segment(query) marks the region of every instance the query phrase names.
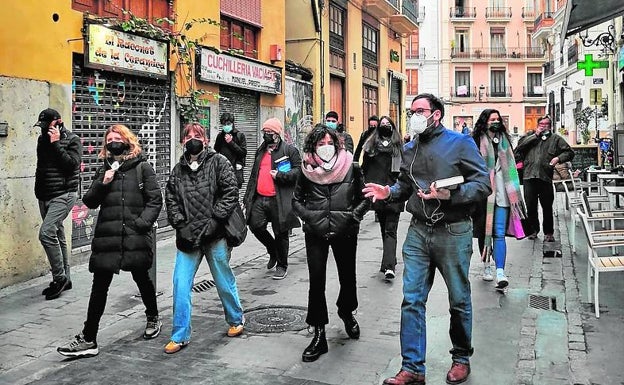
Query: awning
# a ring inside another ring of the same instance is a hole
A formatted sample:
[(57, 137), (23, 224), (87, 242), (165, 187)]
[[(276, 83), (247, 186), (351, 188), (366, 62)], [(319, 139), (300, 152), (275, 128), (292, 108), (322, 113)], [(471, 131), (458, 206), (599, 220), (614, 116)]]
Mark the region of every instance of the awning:
[(624, 13), (624, 0), (568, 0), (566, 5), (565, 16), (563, 21), (562, 36), (562, 40), (568, 36), (572, 35), (614, 18)]

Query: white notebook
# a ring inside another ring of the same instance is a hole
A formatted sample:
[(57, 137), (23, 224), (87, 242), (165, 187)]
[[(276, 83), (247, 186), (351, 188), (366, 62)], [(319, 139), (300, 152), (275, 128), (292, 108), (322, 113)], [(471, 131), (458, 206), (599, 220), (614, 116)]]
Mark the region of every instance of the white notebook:
[(458, 187), (458, 185), (464, 182), (464, 180), (463, 176), (459, 175), (453, 177), (441, 179), (434, 182), (436, 188), (439, 188), (454, 189)]

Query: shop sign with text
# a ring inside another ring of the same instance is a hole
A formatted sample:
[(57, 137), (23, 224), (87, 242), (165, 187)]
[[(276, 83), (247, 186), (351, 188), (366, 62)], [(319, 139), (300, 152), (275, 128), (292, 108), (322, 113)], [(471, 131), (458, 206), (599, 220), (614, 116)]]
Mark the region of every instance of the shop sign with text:
[(87, 38), (87, 54), (85, 58), (85, 66), (95, 68), (159, 78), (167, 78), (168, 68), (168, 43), (115, 30), (96, 24), (89, 24)]
[(219, 54), (210, 49), (202, 48), (201, 53), (199, 71), (199, 77), (201, 81), (211, 82), (272, 94), (282, 94), (282, 83), (281, 68), (267, 65), (253, 61), (240, 57), (231, 56), (223, 53)]

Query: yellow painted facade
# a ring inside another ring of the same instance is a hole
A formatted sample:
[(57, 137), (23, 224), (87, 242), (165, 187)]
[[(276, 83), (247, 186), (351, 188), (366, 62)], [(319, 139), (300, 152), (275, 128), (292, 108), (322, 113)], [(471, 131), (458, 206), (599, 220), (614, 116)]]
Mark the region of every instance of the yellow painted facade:
[[(74, 53), (84, 54), (83, 12), (72, 10), (72, 0), (41, 1), (37, 0), (21, 0), (3, 3), (4, 22), (0, 26), (0, 122), (8, 123), (8, 136), (0, 138), (0, 228), (4, 229), (0, 234), (0, 288), (48, 273), (49, 265), (38, 239), (39, 226), (41, 222), (37, 200), (34, 195), (34, 177), (36, 165), (36, 143), (39, 132), (33, 126), (40, 111), (48, 107), (58, 109), (67, 125), (72, 128), (72, 62)], [(284, 17), (286, 1), (262, 0), (262, 29), (258, 36), (258, 61), (284, 68), (285, 52), (285, 34)], [(182, 22), (197, 18), (220, 19), (220, 1), (174, 0), (173, 11)], [(202, 45), (220, 47), (220, 28), (214, 25), (195, 23), (191, 29), (185, 32), (191, 38), (202, 38)], [(266, 115), (283, 113), (285, 95), (260, 94), (260, 111)], [(177, 95), (183, 97), (189, 84), (174, 57), (170, 58), (170, 70), (175, 71)], [(271, 63), (269, 47), (273, 44), (282, 45), (284, 60)], [(196, 82), (194, 73), (192, 81), (198, 87), (217, 93), (220, 86), (204, 82)], [(71, 243), (71, 214), (65, 222), (66, 238)], [(180, 127), (171, 127), (171, 140), (178, 142)], [(214, 111), (218, 111), (219, 103), (213, 98), (208, 105)], [(218, 114), (211, 114), (211, 129), (217, 126)], [(178, 101), (172, 100), (173, 116), (177, 115)], [(183, 26), (175, 25), (174, 30), (180, 30)], [(174, 153), (170, 158), (177, 159), (179, 155)]]
[[(287, 58), (311, 70), (314, 76), (312, 80), (314, 89), (313, 99), (313, 124), (322, 121), (323, 114), (330, 110), (330, 78), (331, 72), (329, 62), (330, 55), (329, 6), (329, 2), (325, 2), (325, 7), (320, 10), (322, 33), (315, 30), (314, 17), (314, 9), (310, 2), (288, 1), (286, 7), (286, 28)], [(347, 22), (344, 27), (346, 31), (345, 39), (345, 68), (344, 87), (345, 110), (341, 118), (347, 130), (352, 136), (356, 144), (368, 117), (363, 113), (362, 20), (366, 12), (365, 1), (348, 1), (346, 5)], [(405, 72), (405, 46), (408, 39), (395, 33), (389, 26), (389, 20), (384, 18), (379, 21), (378, 62), (378, 116), (389, 115), (389, 70), (400, 73)], [(400, 58), (398, 62), (390, 62), (390, 50), (398, 51)], [(402, 82), (400, 107), (404, 103), (406, 84)], [(400, 114), (402, 118), (397, 124), (404, 132), (404, 114)]]

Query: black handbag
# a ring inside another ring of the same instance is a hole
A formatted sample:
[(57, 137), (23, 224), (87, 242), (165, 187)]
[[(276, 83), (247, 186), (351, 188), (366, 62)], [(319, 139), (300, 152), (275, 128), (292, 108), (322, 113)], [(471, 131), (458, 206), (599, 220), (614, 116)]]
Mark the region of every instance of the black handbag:
[(233, 247), (239, 246), (243, 243), (246, 238), (247, 234), (247, 226), (244, 214), (239, 204), (236, 205), (233, 211), (230, 215), (225, 225), (225, 235), (228, 246)]

